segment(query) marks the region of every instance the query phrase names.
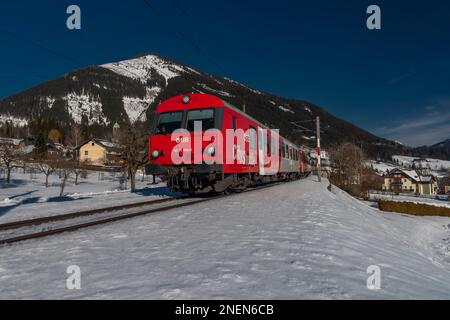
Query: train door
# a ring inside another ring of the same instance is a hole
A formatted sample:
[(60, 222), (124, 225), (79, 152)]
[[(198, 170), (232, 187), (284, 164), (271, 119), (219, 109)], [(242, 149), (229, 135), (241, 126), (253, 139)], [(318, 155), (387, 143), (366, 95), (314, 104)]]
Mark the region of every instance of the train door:
[(258, 161), (257, 162), (258, 156), (257, 133), (256, 129), (250, 126), (249, 129), (249, 141), (248, 146), (249, 144), (248, 152), (248, 156), (249, 164), (253, 167), (257, 165)]
[(264, 153), (267, 138), (265, 133), (263, 129), (259, 127), (258, 128), (258, 154), (259, 174), (261, 175), (265, 175), (265, 151)]

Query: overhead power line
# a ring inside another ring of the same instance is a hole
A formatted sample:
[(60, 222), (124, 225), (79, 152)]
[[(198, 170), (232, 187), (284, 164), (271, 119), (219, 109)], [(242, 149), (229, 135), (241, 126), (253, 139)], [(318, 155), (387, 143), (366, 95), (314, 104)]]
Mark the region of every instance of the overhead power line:
[(151, 4), (149, 0), (143, 0), (145, 5), (149, 7), (152, 11), (168, 24), (176, 33), (186, 41), (202, 55), (211, 63), (225, 75), (226, 75), (226, 73), (224, 69), (213, 59), (195, 42), (188, 36), (183, 32), (173, 23), (160, 11), (154, 6)]
[[(64, 60), (78, 65), (82, 64), (80, 61), (65, 54), (54, 50), (43, 45), (32, 40), (30, 40), (11, 31), (1, 26), (0, 27), (0, 31), (16, 39), (40, 49), (52, 55), (60, 58)], [(135, 75), (138, 79), (142, 77), (141, 76), (131, 70), (123, 68), (117, 63), (113, 63), (116, 68), (121, 69), (126, 72)]]
[(14, 38), (38, 48), (47, 52), (62, 59), (72, 63), (78, 63), (76, 60), (64, 54), (49, 48), (34, 41), (25, 38), (13, 32), (12, 32), (1, 26), (0, 27), (0, 31)]

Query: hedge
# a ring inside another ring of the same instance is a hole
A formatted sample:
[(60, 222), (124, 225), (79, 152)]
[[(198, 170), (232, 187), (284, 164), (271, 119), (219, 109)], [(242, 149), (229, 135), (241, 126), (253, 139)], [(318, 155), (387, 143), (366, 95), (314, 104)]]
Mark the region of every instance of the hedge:
[(404, 213), (419, 216), (441, 216), (450, 217), (450, 208), (431, 205), (420, 203), (397, 201), (379, 200), (378, 202), (380, 210), (389, 212), (393, 212)]

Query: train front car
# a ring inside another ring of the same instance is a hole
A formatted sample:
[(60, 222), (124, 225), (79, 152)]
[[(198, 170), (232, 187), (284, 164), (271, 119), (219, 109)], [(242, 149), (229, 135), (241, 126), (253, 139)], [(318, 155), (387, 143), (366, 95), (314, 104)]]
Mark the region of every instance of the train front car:
[(254, 182), (269, 182), (299, 178), (307, 169), (301, 165), (303, 159), (299, 156), (299, 147), (279, 135), (278, 130), (271, 130), (244, 112), (215, 96), (207, 94), (189, 94), (171, 98), (161, 103), (156, 111), (149, 143), (149, 164), (146, 168), (147, 174), (164, 176), (170, 189), (175, 192), (192, 193), (199, 191), (209, 191), (222, 192), (230, 189), (242, 190)]
[(203, 155), (214, 155), (216, 150), (211, 141), (204, 141), (204, 131), (220, 131), (222, 127), (224, 107), (224, 101), (212, 95), (202, 94), (189, 94), (171, 98), (161, 103), (156, 110), (156, 116), (153, 120), (151, 135), (149, 139), (149, 163), (146, 167), (146, 174), (160, 175), (167, 179), (168, 187), (173, 191), (177, 192), (192, 193), (198, 191), (214, 190), (214, 185), (222, 179), (223, 172), (221, 163), (205, 163)]

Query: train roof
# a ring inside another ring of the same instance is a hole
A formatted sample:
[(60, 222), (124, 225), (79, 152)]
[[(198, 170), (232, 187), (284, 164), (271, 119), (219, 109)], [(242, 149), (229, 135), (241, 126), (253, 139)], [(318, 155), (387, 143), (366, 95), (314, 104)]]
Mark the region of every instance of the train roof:
[[(157, 108), (157, 112), (168, 112), (178, 110), (182, 107), (186, 109), (193, 109), (213, 107), (226, 107), (246, 117), (262, 127), (267, 128), (267, 126), (263, 124), (259, 121), (248, 114), (244, 112), (230, 103), (216, 96), (211, 94), (197, 93), (191, 93), (189, 94), (179, 95), (168, 99), (162, 102)], [(293, 146), (300, 148), (298, 145), (292, 142), (284, 137), (279, 135), (284, 141)], [(189, 103), (183, 103), (183, 97), (189, 97)]]

